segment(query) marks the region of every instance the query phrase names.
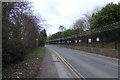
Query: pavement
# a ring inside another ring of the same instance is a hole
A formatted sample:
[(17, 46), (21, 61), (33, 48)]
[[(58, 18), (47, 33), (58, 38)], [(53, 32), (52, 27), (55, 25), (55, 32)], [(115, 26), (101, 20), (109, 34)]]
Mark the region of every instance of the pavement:
[(39, 70), (40, 70), (38, 73), (37, 77), (35, 78), (77, 78), (75, 76), (68, 68), (60, 59), (53, 51), (47, 48), (46, 49), (46, 53), (41, 64), (41, 66)]
[[(73, 66), (73, 68), (74, 68), (85, 78), (118, 78), (118, 59), (108, 57), (99, 55), (98, 54), (94, 54), (82, 51), (70, 49), (56, 46), (52, 46), (48, 45), (45, 47), (50, 50), (52, 50), (63, 57), (67, 62)], [(58, 69), (59, 71), (59, 68), (55, 68), (57, 69), (55, 70), (59, 72)]]

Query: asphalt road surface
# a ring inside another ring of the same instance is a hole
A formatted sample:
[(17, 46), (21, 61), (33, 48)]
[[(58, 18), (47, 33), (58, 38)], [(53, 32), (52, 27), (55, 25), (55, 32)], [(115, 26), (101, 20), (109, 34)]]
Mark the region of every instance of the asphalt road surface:
[(45, 49), (46, 51), (44, 52), (46, 52), (42, 62), (40, 68), (38, 72), (38, 76), (37, 74), (36, 78), (76, 78), (76, 76), (74, 76), (74, 75), (68, 68), (61, 60), (53, 51), (47, 48)]
[(77, 50), (70, 49), (56, 46), (48, 45), (46, 45), (46, 48), (56, 51), (56, 52), (67, 60), (67, 62), (71, 64), (84, 78), (118, 78), (118, 60), (114, 58), (107, 57), (99, 55), (86, 52)]

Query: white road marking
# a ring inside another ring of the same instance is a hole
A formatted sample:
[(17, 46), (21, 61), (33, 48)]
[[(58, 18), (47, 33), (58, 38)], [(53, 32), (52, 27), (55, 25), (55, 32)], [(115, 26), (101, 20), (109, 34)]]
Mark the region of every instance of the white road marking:
[(63, 58), (59, 53), (54, 50), (50, 49), (51, 50), (61, 59), (64, 63), (72, 72), (77, 78), (81, 78), (79, 79), (82, 80), (80, 79), (85, 80), (85, 78), (74, 68), (71, 64), (66, 61), (67, 60)]

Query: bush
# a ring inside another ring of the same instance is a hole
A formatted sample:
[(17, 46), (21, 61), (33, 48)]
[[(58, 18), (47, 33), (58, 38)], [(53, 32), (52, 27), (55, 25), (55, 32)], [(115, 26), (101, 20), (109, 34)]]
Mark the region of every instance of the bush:
[(9, 42), (5, 43), (8, 45), (4, 48), (3, 49), (3, 56), (2, 54), (3, 60), (3, 64), (7, 64), (17, 62), (23, 59), (24, 57), (25, 49), (23, 44), (20, 40), (16, 39), (11, 39), (7, 41)]
[(39, 41), (39, 46), (45, 46), (45, 38), (40, 38)]

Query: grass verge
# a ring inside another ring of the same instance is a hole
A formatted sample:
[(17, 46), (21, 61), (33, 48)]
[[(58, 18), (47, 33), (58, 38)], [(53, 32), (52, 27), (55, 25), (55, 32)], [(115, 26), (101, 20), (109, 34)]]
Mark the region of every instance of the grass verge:
[(33, 77), (37, 76), (37, 74), (39, 70), (42, 59), (45, 53), (45, 48), (43, 47), (39, 47), (33, 51), (32, 52), (27, 54), (24, 59), (24, 60), (18, 63), (9, 65), (8, 67), (4, 68), (2, 68), (2, 78), (35, 78)]

